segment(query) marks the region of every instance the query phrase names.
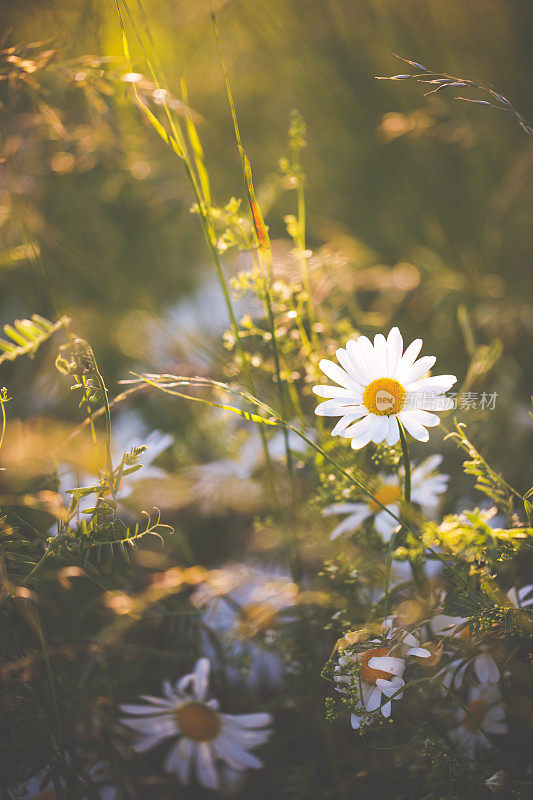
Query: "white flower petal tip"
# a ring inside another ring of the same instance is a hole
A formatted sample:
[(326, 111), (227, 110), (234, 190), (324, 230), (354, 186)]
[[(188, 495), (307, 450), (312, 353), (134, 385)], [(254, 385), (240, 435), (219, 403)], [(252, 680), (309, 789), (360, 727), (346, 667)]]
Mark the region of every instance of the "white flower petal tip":
[(414, 656), (422, 658), (430, 658), (432, 654), (429, 650), (419, 647), (412, 647), (407, 652), (407, 656)]
[(315, 413), (320, 416), (340, 417), (331, 434), (351, 438), (351, 447), (358, 451), (370, 443), (379, 444), (384, 441), (391, 447), (399, 440), (398, 419), (412, 437), (421, 442), (429, 441), (428, 428), (438, 426), (440, 419), (434, 412), (451, 410), (455, 403), (444, 395), (457, 381), (456, 375), (446, 375), (425, 377), (436, 361), (435, 355), (418, 358), (423, 340), (417, 339), (403, 351), (403, 341), (399, 328), (393, 327), (386, 338), (380, 332), (374, 336), (373, 344), (366, 335), (347, 342), (346, 348), (339, 348), (336, 353), (339, 364), (324, 358), (319, 363), (320, 368), (337, 386), (321, 385), (313, 387), (314, 394), (327, 399), (316, 407)]
[(272, 716), (267, 713), (258, 713), (234, 715), (219, 712), (218, 700), (208, 699), (210, 666), (209, 658), (200, 658), (196, 663), (194, 671), (178, 680), (175, 691), (167, 681), (164, 685), (164, 698), (146, 697), (147, 705), (121, 705), (122, 711), (133, 715), (122, 720), (123, 724), (135, 732), (139, 738), (133, 748), (138, 752), (144, 752), (171, 738), (177, 740), (166, 756), (164, 764), (166, 771), (174, 773), (182, 784), (188, 784), (193, 771), (199, 784), (206, 788), (218, 791), (223, 784), (224, 770), (242, 771), (248, 769), (260, 769), (263, 765), (262, 761), (249, 751), (270, 739)]

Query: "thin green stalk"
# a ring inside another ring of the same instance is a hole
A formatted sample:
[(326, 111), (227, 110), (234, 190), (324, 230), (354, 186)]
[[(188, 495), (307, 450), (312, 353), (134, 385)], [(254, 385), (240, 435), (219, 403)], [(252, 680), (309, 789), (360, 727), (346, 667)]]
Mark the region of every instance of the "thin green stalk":
[[(272, 280), (272, 256), (268, 234), (258, 205), (255, 198), (250, 164), (243, 146), (235, 106), (224, 55), (216, 15), (212, 11), (211, 16), (224, 75), (226, 89), (245, 184), (246, 193), (253, 221), (257, 245), (257, 250), (259, 262), (262, 268), (260, 273), (267, 312), (267, 321), (271, 338), (271, 343), (282, 416), (287, 417), (284, 387), (281, 378), (280, 358), (276, 334), (269, 284)], [(293, 503), (295, 499), (295, 491), (292, 461), (292, 455), (289, 444), (288, 432), (285, 428), (284, 435), (287, 469), (289, 477), (291, 496)]]
[(399, 431), (400, 433), (400, 438), (404, 468), (404, 499), (406, 504), (410, 504), (411, 500), (411, 468), (409, 447), (404, 428), (401, 422), (398, 420)]
[(316, 352), (318, 349), (318, 342), (315, 329), (316, 315), (306, 255), (306, 213), (305, 190), (303, 176), (301, 173), (300, 154), (300, 146), (296, 145), (294, 148), (293, 164), (297, 179), (297, 208), (298, 212), (297, 221), (297, 235), (295, 243), (299, 252), (299, 260), (303, 283), (307, 296), (307, 302), (311, 339)]
[[(253, 381), (240, 339), (240, 331), (234, 312), (231, 298), (216, 245), (216, 235), (208, 213), (210, 198), (208, 175), (203, 162), (203, 153), (193, 121), (189, 114), (187, 121), (189, 135), (192, 139), (193, 159), (191, 159), (179, 121), (175, 120), (167, 103), (163, 98), (163, 106), (171, 128), (172, 136), (162, 133), (158, 122), (139, 97), (133, 84), (133, 90), (142, 109), (158, 132), (171, 148), (182, 159), (198, 207), (201, 224), (205, 239), (211, 254), (224, 299), (235, 344), (235, 348), (240, 360), (244, 379), (251, 392), (255, 391)], [(132, 13), (126, 1), (122, 2), (146, 60), (152, 78), (159, 88), (160, 82), (157, 73)], [(275, 504), (280, 506), (274, 477), (274, 470), (268, 447), (265, 431), (261, 427), (260, 434), (270, 487)], [(122, 33), (124, 52), (126, 58), (133, 69), (120, 7), (119, 0), (115, 0), (116, 8)], [(145, 24), (149, 41), (153, 42), (149, 30)], [(195, 167), (198, 175), (197, 179), (195, 172)]]

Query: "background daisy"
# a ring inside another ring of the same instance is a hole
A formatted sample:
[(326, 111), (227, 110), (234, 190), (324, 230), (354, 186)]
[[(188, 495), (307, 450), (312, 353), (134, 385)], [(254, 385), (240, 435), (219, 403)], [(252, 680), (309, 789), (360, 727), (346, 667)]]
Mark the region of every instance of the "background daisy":
[[(388, 542), (398, 522), (388, 513), (368, 497), (368, 501), (348, 502), (330, 505), (323, 510), (324, 515), (341, 514), (348, 515), (332, 531), (330, 538), (334, 539), (342, 534), (356, 531), (364, 520), (373, 517), (376, 529), (384, 541)], [(420, 505), (426, 516), (431, 519), (437, 508), (440, 496), (446, 491), (449, 476), (441, 474), (432, 474), (442, 461), (442, 455), (432, 455), (412, 469), (411, 478), (412, 482), (411, 501)], [(401, 481), (398, 475), (380, 476), (382, 485), (373, 495), (394, 514), (398, 517), (400, 510), (400, 501), (402, 496)], [(403, 475), (402, 469), (399, 476)]]
[(196, 662), (194, 672), (183, 677), (173, 686), (167, 680), (163, 687), (164, 697), (141, 696), (147, 703), (143, 705), (122, 705), (120, 710), (132, 716), (122, 719), (123, 724), (139, 734), (139, 739), (135, 747), (138, 753), (148, 750), (165, 740), (177, 738), (176, 742), (167, 754), (164, 764), (167, 771), (175, 773), (181, 783), (188, 784), (193, 773), (202, 786), (218, 790), (221, 786), (221, 767), (223, 762), (231, 769), (239, 772), (251, 768), (257, 769), (263, 766), (262, 760), (248, 751), (268, 741), (270, 737), (271, 716), (266, 713), (231, 715), (220, 712), (217, 699), (207, 699), (209, 681), (210, 663), (208, 659), (202, 658)]

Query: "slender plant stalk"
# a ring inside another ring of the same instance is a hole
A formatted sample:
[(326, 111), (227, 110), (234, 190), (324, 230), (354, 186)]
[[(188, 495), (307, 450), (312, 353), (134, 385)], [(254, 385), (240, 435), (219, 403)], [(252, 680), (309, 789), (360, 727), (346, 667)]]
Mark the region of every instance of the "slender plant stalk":
[[(227, 95), (230, 107), (235, 136), (240, 157), (247, 198), (252, 216), (257, 248), (257, 255), (261, 268), (260, 273), (264, 298), (266, 306), (269, 331), (282, 416), (287, 419), (287, 412), (284, 387), (281, 377), (280, 357), (275, 326), (270, 290), (273, 275), (272, 270), (272, 253), (267, 230), (259, 207), (256, 201), (253, 185), (251, 166), (243, 146), (232, 92), (217, 21), (213, 11), (211, 16), (223, 70)], [(287, 468), (292, 501), (295, 502), (295, 491), (292, 461), (292, 455), (289, 444), (288, 432), (285, 428), (284, 435)]]
[[(172, 137), (162, 129), (157, 119), (142, 101), (133, 84), (133, 89), (138, 103), (154, 127), (175, 153), (182, 159), (198, 208), (203, 233), (214, 264), (223, 295), (235, 344), (245, 382), (251, 392), (255, 392), (254, 382), (245, 355), (240, 338), (240, 332), (233, 308), (231, 297), (218, 252), (216, 234), (208, 211), (211, 201), (208, 175), (203, 162), (203, 151), (191, 116), (187, 115), (187, 127), (192, 146), (193, 157), (191, 158), (179, 120), (175, 119), (164, 97), (162, 104), (171, 129)], [(121, 0), (144, 55), (153, 80), (157, 87), (161, 86), (153, 61), (126, 0)], [(273, 466), (264, 429), (260, 427), (260, 435), (269, 484), (275, 504), (279, 507), (279, 502)], [(116, 7), (121, 28), (125, 57), (133, 70), (123, 19), (120, 9), (119, 0), (115, 0)], [(152, 43), (152, 37), (145, 23), (148, 39)], [(182, 81), (182, 91), (187, 89)], [(142, 4), (139, 4), (143, 13)]]

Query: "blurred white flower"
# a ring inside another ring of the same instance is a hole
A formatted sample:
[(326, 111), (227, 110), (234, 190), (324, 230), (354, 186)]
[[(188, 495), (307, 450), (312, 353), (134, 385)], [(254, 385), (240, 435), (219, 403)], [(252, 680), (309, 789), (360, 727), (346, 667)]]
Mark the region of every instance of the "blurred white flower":
[(490, 748), (490, 741), (483, 735), (482, 731), (490, 735), (503, 735), (509, 730), (505, 718), (505, 710), (501, 702), (501, 695), (494, 685), (484, 685), (471, 688), (468, 693), (468, 701), (465, 707), (467, 711), (460, 709), (457, 713), (457, 720), (460, 724), (457, 728), (451, 731), (451, 737), (466, 753), (470, 758), (474, 759), (481, 749)]
[(507, 593), (507, 597), (514, 606), (518, 608), (525, 608), (533, 605), (533, 584), (529, 584), (517, 590), (514, 586)]
[[(356, 531), (366, 519), (373, 517), (375, 528), (386, 543), (390, 540), (392, 533), (398, 522), (369, 497), (363, 501), (334, 504), (322, 510), (325, 515), (338, 514), (347, 514), (346, 518), (334, 528), (330, 536), (332, 540), (344, 533)], [(411, 480), (412, 480), (411, 501), (421, 506), (426, 516), (431, 520), (436, 511), (440, 497), (446, 490), (449, 476), (441, 474), (432, 474), (442, 461), (442, 455), (432, 455), (412, 469)], [(381, 476), (381, 486), (375, 493), (375, 497), (393, 513), (398, 516), (400, 512), (400, 502), (402, 495), (401, 483), (398, 475)], [(402, 469), (399, 476), (403, 475)]]
[(223, 764), (238, 773), (249, 768), (257, 769), (263, 767), (263, 762), (249, 751), (267, 741), (271, 735), (271, 716), (266, 713), (235, 715), (221, 713), (217, 699), (207, 699), (209, 680), (210, 664), (208, 659), (202, 658), (196, 662), (194, 672), (179, 679), (173, 687), (168, 680), (163, 685), (163, 697), (141, 696), (147, 702), (142, 705), (122, 705), (120, 710), (132, 716), (121, 719), (123, 724), (139, 734), (139, 739), (134, 749), (143, 753), (167, 739), (177, 739), (166, 756), (164, 764), (166, 771), (175, 773), (181, 783), (188, 784), (193, 772), (201, 786), (216, 790), (221, 789)]
[[(462, 684), (469, 671), (473, 671), (480, 684), (487, 684), (496, 683), (501, 679), (500, 671), (491, 653), (492, 647), (490, 643), (484, 642), (477, 642), (472, 638), (470, 626), (464, 618), (438, 614), (431, 621), (431, 629), (438, 636), (442, 636), (448, 639), (451, 645), (457, 644), (461, 650), (466, 649), (464, 654), (448, 663), (438, 674), (442, 676), (443, 694), (447, 688), (459, 688)], [(469, 648), (475, 652), (468, 652)]]
[[(282, 686), (287, 664), (279, 648), (278, 630), (281, 625), (292, 620), (290, 610), (296, 604), (298, 588), (288, 576), (277, 570), (267, 570), (240, 564), (228, 566), (218, 571), (219, 579), (210, 585), (205, 584), (199, 587), (192, 597), (193, 604), (204, 611), (202, 619), (206, 631), (202, 636), (202, 650), (225, 674), (230, 681), (236, 684), (244, 679), (249, 688), (255, 691), (266, 689), (272, 691), (277, 690)], [(218, 647), (224, 648), (224, 659), (220, 663)], [(213, 636), (217, 641), (217, 647), (213, 642)]]
[[(173, 443), (173, 436), (157, 430), (150, 431), (139, 415), (131, 410), (117, 415), (112, 420), (112, 440), (111, 449), (114, 469), (119, 465), (124, 453), (142, 445), (147, 448), (135, 461), (143, 467), (122, 478), (117, 500), (124, 500), (131, 494), (134, 483), (140, 480), (160, 478), (167, 474), (164, 470), (153, 465), (157, 457)], [(80, 472), (65, 464), (61, 464), (58, 469), (59, 484), (58, 493), (62, 495), (65, 506), (69, 507), (72, 497), (67, 491), (79, 487), (89, 487), (98, 483), (98, 477), (90, 472)], [(94, 493), (80, 498), (77, 513), (81, 516), (85, 510), (94, 507), (96, 495)]]
[[(254, 476), (265, 462), (265, 457), (259, 432), (254, 427), (235, 457), (213, 461), (191, 467), (188, 471), (192, 486), (192, 497), (202, 514), (208, 515), (231, 511), (246, 513), (252, 513), (265, 508), (268, 504), (268, 499), (259, 481)], [(275, 462), (284, 462), (286, 458), (285, 439), (283, 430), (279, 430), (266, 442), (270, 458)], [(308, 451), (308, 446), (294, 431), (289, 431), (289, 447), (294, 456), (303, 457)], [(307, 434), (310, 438), (314, 438), (314, 431)]]
[(319, 397), (328, 398), (317, 406), (315, 413), (319, 415), (341, 417), (331, 434), (350, 438), (352, 448), (360, 449), (371, 441), (377, 444), (385, 440), (390, 447), (398, 442), (400, 436), (398, 420), (412, 437), (425, 443), (430, 438), (427, 428), (440, 424), (439, 416), (430, 412), (447, 410), (453, 407), (453, 401), (444, 395), (458, 379), (452, 375), (423, 377), (435, 363), (437, 357), (425, 356), (417, 360), (423, 343), (421, 339), (414, 340), (403, 354), (403, 340), (398, 328), (393, 327), (386, 340), (383, 334), (376, 334), (373, 345), (365, 335), (347, 342), (346, 349), (340, 348), (335, 352), (341, 366), (327, 359), (320, 360), (319, 367), (338, 386), (318, 385), (312, 388)]
[[(14, 788), (12, 796), (18, 800), (55, 800), (56, 796), (50, 772), (43, 771), (24, 783)], [(85, 770), (87, 777), (91, 783), (92, 797), (95, 793), (102, 800), (116, 800), (116, 790), (110, 785), (106, 765), (102, 762), (98, 762)], [(70, 757), (67, 753), (66, 758), (67, 764), (71, 765)], [(66, 790), (65, 784), (61, 781), (62, 789)], [(76, 783), (78, 789), (83, 788)], [(76, 778), (81, 777), (76, 774)]]
[[(209, 279), (203, 283), (194, 293), (165, 310), (163, 319), (153, 320), (148, 330), (150, 363), (158, 370), (163, 371), (173, 370), (178, 362), (185, 361), (197, 368), (207, 368), (218, 362), (222, 363), (224, 351), (220, 344), (220, 338), (228, 326), (228, 313), (218, 281)], [(242, 317), (245, 313), (260, 314), (262, 309), (254, 297), (248, 296), (233, 303), (236, 318)]]

